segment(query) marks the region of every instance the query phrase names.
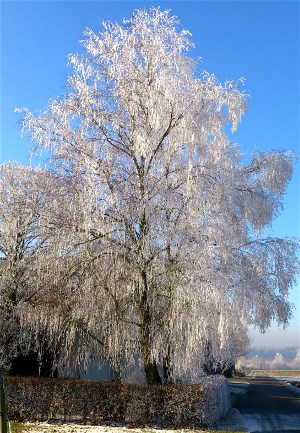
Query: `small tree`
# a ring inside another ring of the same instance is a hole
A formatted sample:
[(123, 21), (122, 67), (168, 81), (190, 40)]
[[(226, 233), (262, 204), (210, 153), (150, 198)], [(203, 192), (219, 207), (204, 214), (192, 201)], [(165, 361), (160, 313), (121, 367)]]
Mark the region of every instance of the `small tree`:
[(277, 352), (273, 360), (270, 364), (270, 369), (277, 369), (281, 370), (287, 368), (286, 363), (284, 359), (282, 354), (278, 353)]
[(267, 365), (265, 359), (262, 357), (258, 355), (255, 355), (251, 360), (250, 368), (261, 370), (266, 369)]
[[(186, 54), (192, 45), (187, 31), (178, 29), (178, 21), (167, 12), (152, 7), (149, 11), (138, 11), (121, 25), (104, 22), (104, 31), (97, 34), (88, 29), (83, 44), (87, 54), (69, 56), (75, 72), (68, 78), (68, 92), (60, 99), (51, 101), (47, 111), (36, 116), (23, 109), (23, 130), (30, 133), (36, 144), (36, 149), (46, 149), (50, 156), (50, 163), (54, 173), (67, 187), (69, 200), (61, 201), (50, 212), (59, 213), (63, 210), (66, 220), (60, 219), (56, 232), (56, 244), (69, 260), (74, 260), (77, 265), (73, 277), (77, 282), (70, 291), (70, 317), (78, 335), (83, 332), (87, 336), (90, 352), (97, 347), (106, 352), (114, 365), (129, 365), (136, 356), (141, 358), (148, 383), (160, 383), (162, 379), (158, 366), (162, 364), (166, 381), (171, 377), (196, 376), (206, 360), (208, 345), (219, 362), (227, 362), (230, 339), (250, 321), (265, 330), (275, 316), (279, 322), (287, 323), (292, 312), (287, 297), (298, 271), (297, 246), (293, 240), (263, 236), (263, 230), (269, 226), (281, 207), (283, 194), (292, 173), (292, 156), (287, 152), (273, 152), (255, 155), (249, 164), (243, 164), (240, 152), (224, 132), (228, 123), (235, 130), (246, 108), (245, 95), (239, 90), (241, 83), (226, 82), (223, 86), (211, 74), (196, 72), (196, 62)], [(53, 328), (53, 318), (48, 314), (49, 329)], [(233, 315), (241, 316), (242, 320), (232, 320)], [(65, 341), (74, 342), (74, 335)]]
[(294, 369), (300, 369), (300, 348), (299, 348), (295, 357), (292, 363)]

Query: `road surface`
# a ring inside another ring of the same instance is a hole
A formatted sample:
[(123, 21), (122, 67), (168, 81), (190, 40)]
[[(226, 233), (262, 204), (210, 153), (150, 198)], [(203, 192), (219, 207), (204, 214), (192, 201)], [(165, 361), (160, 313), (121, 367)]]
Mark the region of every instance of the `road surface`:
[(248, 431), (252, 433), (260, 432), (269, 433), (273, 432), (290, 433), (300, 433), (300, 400), (299, 395), (295, 395), (290, 391), (281, 383), (271, 378), (263, 377), (257, 377), (252, 379), (246, 393), (239, 396), (233, 406), (240, 411), (246, 422)]

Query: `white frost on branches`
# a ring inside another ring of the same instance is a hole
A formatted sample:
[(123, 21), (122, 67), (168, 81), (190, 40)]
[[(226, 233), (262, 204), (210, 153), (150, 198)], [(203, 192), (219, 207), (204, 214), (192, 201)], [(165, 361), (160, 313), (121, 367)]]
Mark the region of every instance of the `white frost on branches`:
[(122, 24), (104, 23), (104, 31), (97, 34), (87, 28), (83, 43), (86, 55), (71, 55), (69, 59), (74, 71), (68, 80), (68, 90), (62, 98), (50, 101), (47, 111), (36, 115), (23, 108), (23, 131), (30, 134), (38, 150), (45, 149), (49, 153), (52, 172), (64, 192), (45, 209), (46, 219), (53, 219), (52, 234), (53, 279), (48, 292), (61, 304), (58, 309), (41, 302), (40, 315), (28, 315), (28, 326), (32, 323), (61, 338), (69, 351), (81, 358), (97, 352), (109, 360), (119, 374), (139, 356), (144, 367), (148, 382), (157, 382), (158, 364), (164, 367), (165, 379), (188, 376), (194, 380), (206, 363), (229, 364), (242, 353), (235, 353), (237, 341), (247, 341), (246, 329), (249, 322), (265, 330), (273, 318), (286, 325), (292, 314), (288, 294), (299, 269), (296, 257), (297, 244), (292, 240), (263, 236), (282, 207), (282, 197), (292, 173), (292, 156), (288, 151), (256, 154), (249, 164), (244, 165), (238, 148), (224, 132), (229, 123), (234, 131), (246, 109), (246, 97), (239, 89), (240, 83), (227, 82), (223, 86), (209, 72), (197, 73), (196, 62), (186, 54), (192, 45), (187, 31), (178, 31), (178, 21), (167, 12), (152, 8), (148, 11), (140, 10)]

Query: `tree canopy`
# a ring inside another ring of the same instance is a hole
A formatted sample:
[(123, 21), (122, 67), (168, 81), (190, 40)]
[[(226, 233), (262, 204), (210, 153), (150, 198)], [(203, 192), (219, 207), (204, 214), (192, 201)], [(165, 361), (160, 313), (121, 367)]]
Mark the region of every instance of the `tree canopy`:
[[(234, 132), (247, 108), (246, 96), (240, 89), (243, 81), (220, 84), (212, 73), (198, 71), (196, 61), (187, 54), (192, 45), (189, 32), (180, 29), (177, 20), (168, 12), (153, 8), (138, 11), (121, 25), (109, 22), (103, 23), (103, 31), (97, 34), (87, 28), (83, 43), (85, 54), (68, 57), (74, 73), (69, 76), (67, 91), (61, 98), (51, 100), (45, 112), (35, 114), (22, 108), (23, 131), (30, 134), (35, 144), (35, 151), (44, 150), (49, 157), (48, 172), (59, 193), (46, 196), (40, 214), (49, 228), (49, 253), (38, 252), (37, 256), (42, 268), (51, 260), (52, 278), (43, 284), (49, 296), (41, 297), (35, 318), (30, 312), (31, 302), (23, 315), (24, 324), (52, 335), (54, 341), (60, 341), (60, 352), (83, 360), (95, 353), (109, 361), (120, 379), (138, 359), (144, 369), (147, 383), (176, 380), (195, 381), (201, 372), (234, 362), (237, 347), (241, 348), (247, 340), (247, 324), (254, 323), (264, 331), (274, 318), (286, 325), (292, 314), (288, 295), (298, 272), (297, 245), (294, 240), (266, 236), (265, 232), (282, 208), (282, 199), (293, 168), (293, 156), (288, 152), (255, 153), (249, 163), (244, 163), (239, 147), (229, 139), (228, 124)], [(59, 308), (51, 308), (51, 299), (58, 300)], [(12, 198), (19, 188), (9, 188)], [(36, 189), (44, 188), (43, 181)]]

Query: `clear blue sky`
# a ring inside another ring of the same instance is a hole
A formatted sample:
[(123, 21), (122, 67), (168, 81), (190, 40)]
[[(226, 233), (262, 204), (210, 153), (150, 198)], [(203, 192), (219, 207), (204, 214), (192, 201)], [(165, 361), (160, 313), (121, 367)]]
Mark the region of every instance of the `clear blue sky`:
[[(1, 1), (1, 162), (14, 160), (25, 163), (29, 140), (19, 138), (18, 115), (13, 112), (15, 107), (26, 107), (33, 111), (46, 109), (47, 101), (63, 93), (67, 74), (71, 72), (67, 66), (67, 55), (81, 50), (78, 40), (83, 39), (84, 28), (89, 27), (96, 31), (100, 28), (100, 22), (107, 19), (119, 21), (130, 16), (134, 9), (148, 7), (152, 5), (171, 10), (181, 21), (182, 27), (190, 31), (196, 47), (190, 54), (194, 57), (201, 56), (203, 69), (213, 72), (219, 80), (246, 78), (245, 90), (250, 93), (249, 109), (238, 131), (232, 138), (241, 145), (242, 152), (248, 155), (255, 150), (266, 151), (273, 149), (291, 149), (299, 155), (300, 136), (299, 125), (300, 116), (299, 103), (299, 26), (300, 18), (299, 1), (104, 1)], [(294, 177), (289, 186), (285, 200), (285, 210), (274, 223), (273, 236), (300, 236), (300, 181), (298, 164)], [(254, 344), (279, 345), (300, 345), (300, 282), (291, 295), (291, 299), (296, 305), (295, 316), (287, 330), (281, 332), (275, 328), (262, 339), (254, 333)]]

